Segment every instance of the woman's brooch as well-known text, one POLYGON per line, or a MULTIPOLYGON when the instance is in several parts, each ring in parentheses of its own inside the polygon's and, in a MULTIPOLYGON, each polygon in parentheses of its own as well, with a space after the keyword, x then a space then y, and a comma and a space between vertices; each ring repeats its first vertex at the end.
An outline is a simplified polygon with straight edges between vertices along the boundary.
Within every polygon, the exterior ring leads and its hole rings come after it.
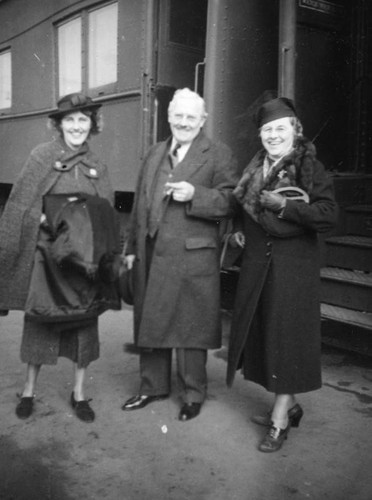
POLYGON ((54 166, 55 169, 59 171, 62 171, 67 170, 67 165, 63 164, 60 160, 56 160, 54 166))
POLYGON ((287 175, 287 172, 284 170, 280 170, 278 174, 277 173, 277 177, 280 179, 284 179, 282 178, 287 175))

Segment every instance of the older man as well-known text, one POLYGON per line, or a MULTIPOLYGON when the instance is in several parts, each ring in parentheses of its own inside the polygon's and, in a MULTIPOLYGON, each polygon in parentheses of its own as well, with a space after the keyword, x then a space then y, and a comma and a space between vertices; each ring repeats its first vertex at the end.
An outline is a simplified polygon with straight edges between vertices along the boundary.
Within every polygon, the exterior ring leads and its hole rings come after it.
POLYGON ((169 106, 168 119, 173 137, 152 147, 144 161, 139 176, 126 251, 126 258, 129 268, 134 263, 135 284, 134 317, 135 344, 140 348, 140 386, 138 394, 127 401, 121 408, 126 411, 139 409, 156 400, 166 398, 170 392, 172 349, 176 350, 178 382, 182 391, 183 404, 178 419, 185 421, 197 416, 206 397, 207 383, 206 365, 207 361, 207 350, 219 348, 221 344, 219 273, 219 222, 231 212, 231 192, 236 183, 236 163, 229 148, 222 143, 214 143, 205 136, 202 129, 207 117, 204 100, 196 93, 188 89, 183 89, 176 92, 169 106))

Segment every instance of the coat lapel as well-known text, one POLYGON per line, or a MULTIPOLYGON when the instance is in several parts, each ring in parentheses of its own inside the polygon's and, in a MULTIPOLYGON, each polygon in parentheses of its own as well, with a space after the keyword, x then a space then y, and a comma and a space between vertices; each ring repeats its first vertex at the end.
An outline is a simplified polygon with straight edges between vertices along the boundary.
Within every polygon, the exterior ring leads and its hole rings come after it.
POLYGON ((205 136, 202 130, 200 133, 191 145, 183 161, 179 163, 175 169, 173 178, 175 182, 182 180, 188 180, 207 162, 208 158, 208 152, 210 148, 210 143, 209 139, 205 136))
POLYGON ((147 162, 146 183, 145 187, 146 197, 149 205, 152 199, 153 188, 156 181, 157 175, 164 158, 168 153, 171 138, 166 141, 162 142, 157 145, 150 156, 148 157, 147 162))
MULTIPOLYGON (((184 159, 177 166, 174 170, 173 177, 173 181, 176 182, 183 180, 188 180, 208 161, 208 152, 210 148, 210 140, 201 132, 193 142, 184 159)), ((156 146, 150 155, 147 160, 146 184, 145 189, 148 206, 152 200, 154 183, 155 183, 159 169, 165 157, 168 153, 171 141, 171 137, 156 146)))

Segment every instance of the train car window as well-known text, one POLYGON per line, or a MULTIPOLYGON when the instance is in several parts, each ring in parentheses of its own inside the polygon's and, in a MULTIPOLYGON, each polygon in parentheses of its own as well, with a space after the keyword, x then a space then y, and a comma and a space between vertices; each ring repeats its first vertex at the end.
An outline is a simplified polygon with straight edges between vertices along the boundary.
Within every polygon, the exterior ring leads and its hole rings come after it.
POLYGON ((118 78, 118 2, 112 2, 94 9, 83 9, 78 15, 57 26, 58 54, 58 70, 59 96, 78 91, 89 91, 92 95, 101 94, 113 90, 118 78))
POLYGON ((207 0, 172 0, 170 3, 170 16, 169 37, 168 41, 204 51, 205 47, 206 29, 206 25, 208 2, 207 0))
POLYGON ((12 95, 11 91, 12 87, 11 76, 11 54, 10 50, 8 50, 0 53, 0 109, 10 108, 12 103, 12 95))
POLYGON ((117 82, 117 47, 118 5, 115 3, 93 11, 89 15, 89 88, 94 88, 117 82))
POLYGON ((60 96, 74 92, 82 91, 82 21, 80 17, 68 22, 58 27, 58 45, 59 79, 59 94, 60 96))

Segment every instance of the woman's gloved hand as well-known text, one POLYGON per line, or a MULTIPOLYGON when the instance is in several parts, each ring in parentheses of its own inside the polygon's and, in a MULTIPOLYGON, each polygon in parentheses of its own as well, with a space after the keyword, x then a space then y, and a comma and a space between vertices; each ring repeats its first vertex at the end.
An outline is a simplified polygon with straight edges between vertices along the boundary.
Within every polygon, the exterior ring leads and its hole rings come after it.
POLYGON ((243 233, 244 232, 238 231, 236 232, 231 234, 229 241, 229 244, 234 248, 241 247, 239 248, 244 248, 245 244, 245 237, 243 233))
POLYGON ((274 212, 278 212, 284 209, 286 202, 286 197, 278 193, 274 193, 266 190, 263 190, 260 196, 260 202, 263 207, 274 212))

